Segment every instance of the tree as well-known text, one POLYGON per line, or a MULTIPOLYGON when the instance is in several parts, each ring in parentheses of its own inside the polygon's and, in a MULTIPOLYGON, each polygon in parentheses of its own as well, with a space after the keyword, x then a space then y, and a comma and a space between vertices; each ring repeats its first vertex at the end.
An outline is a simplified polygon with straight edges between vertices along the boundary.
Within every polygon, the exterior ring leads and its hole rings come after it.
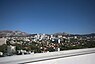
POLYGON ((8 45, 4 44, 0 46, 0 52, 7 53, 7 46, 8 45))

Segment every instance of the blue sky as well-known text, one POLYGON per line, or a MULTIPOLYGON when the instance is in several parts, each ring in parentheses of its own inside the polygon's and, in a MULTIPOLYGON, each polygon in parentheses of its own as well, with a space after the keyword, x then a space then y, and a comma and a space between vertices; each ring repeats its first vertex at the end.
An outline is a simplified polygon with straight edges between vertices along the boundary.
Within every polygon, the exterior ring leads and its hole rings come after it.
POLYGON ((85 33, 90 33, 95 32, 95 0, 0 0, 0 30, 18 30, 30 33, 50 33, 63 32, 79 34, 80 32, 80 34, 85 33))

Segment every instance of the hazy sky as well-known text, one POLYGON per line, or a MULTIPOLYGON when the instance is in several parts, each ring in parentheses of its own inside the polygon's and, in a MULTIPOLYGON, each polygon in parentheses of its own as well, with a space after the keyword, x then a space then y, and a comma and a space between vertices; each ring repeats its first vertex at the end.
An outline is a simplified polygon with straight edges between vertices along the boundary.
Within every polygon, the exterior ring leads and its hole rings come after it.
POLYGON ((59 32, 76 33, 90 33, 95 32, 95 0, 0 0, 0 30, 19 30, 30 33, 54 33, 59 32))

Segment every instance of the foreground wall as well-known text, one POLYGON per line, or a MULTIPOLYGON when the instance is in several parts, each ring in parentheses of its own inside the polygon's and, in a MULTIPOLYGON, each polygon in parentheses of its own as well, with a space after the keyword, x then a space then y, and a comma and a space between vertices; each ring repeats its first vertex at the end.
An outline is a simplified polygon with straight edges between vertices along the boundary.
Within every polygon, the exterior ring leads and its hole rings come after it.
POLYGON ((94 62, 95 58, 95 48, 90 48, 86 49, 82 49, 72 50, 63 51, 55 52, 41 53, 36 54, 22 55, 16 56, 4 57, 0 58, 0 64, 17 64, 21 63, 28 64, 95 64, 95 60, 94 62))
POLYGON ((95 53, 91 53, 93 54, 88 54, 82 55, 74 56, 63 58, 52 59, 50 60, 42 61, 31 63, 26 63, 29 64, 95 64, 95 53))

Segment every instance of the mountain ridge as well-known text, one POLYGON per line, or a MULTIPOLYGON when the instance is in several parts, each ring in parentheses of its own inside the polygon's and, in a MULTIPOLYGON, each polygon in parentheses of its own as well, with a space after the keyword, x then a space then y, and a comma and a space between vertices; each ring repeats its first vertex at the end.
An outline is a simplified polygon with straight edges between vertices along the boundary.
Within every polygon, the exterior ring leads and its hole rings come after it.
MULTIPOLYGON (((24 32, 17 30, 13 31, 15 30, 0 30, 0 36, 30 36, 35 35, 37 34, 32 34, 24 32)), ((62 35, 75 36, 95 36, 95 33, 85 34, 71 34, 64 32, 57 32, 59 33, 55 33, 51 35, 62 35)), ((50 35, 49 33, 48 35, 50 35)))

